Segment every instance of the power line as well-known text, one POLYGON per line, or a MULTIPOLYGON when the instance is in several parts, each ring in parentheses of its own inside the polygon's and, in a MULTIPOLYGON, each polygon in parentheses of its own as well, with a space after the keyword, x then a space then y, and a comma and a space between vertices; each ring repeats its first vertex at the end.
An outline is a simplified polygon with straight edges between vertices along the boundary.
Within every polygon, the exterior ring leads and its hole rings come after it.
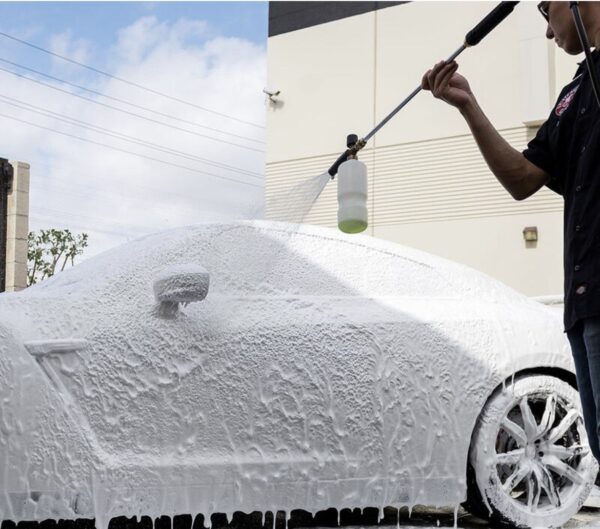
MULTIPOLYGON (((69 181, 52 178, 51 185, 42 184, 37 182, 31 186, 30 195, 33 189, 42 189, 62 196, 66 194, 74 196, 84 197, 92 199, 98 199, 98 195, 102 194, 112 198, 127 202, 141 202, 156 205, 156 200, 151 199, 138 196, 127 195, 120 193, 110 192, 100 188, 95 188, 92 186, 82 186, 76 181, 69 181), (86 189, 90 189, 94 192, 84 192, 77 190, 81 188, 86 189)), ((161 191, 153 190, 158 193, 165 194, 161 191)), ((177 196, 184 198, 182 194, 177 196)), ((190 198, 188 194, 188 199, 190 198)))
MULTIPOLYGON (((120 202, 137 202, 156 206, 157 202, 155 198, 136 195, 129 195, 107 191, 106 189, 92 186, 83 186, 78 182, 73 180, 69 181, 57 178, 53 178, 45 181, 32 183, 30 193, 33 197, 35 190, 41 189, 57 195, 70 195, 80 197, 85 197, 93 200, 99 203, 99 195, 104 195, 120 202), (86 189, 91 191, 85 192, 86 189)), ((189 194, 186 196, 180 194, 163 192, 162 190, 150 189, 144 189, 148 192, 151 191, 158 194, 162 197, 171 195, 179 198, 183 198, 189 201, 193 196, 189 194)))
MULTIPOLYGON (((74 217, 107 222, 108 220, 108 225, 121 226, 137 230, 141 233, 160 231, 164 227, 148 227, 139 225, 110 222, 112 219, 95 215, 93 216, 58 210, 36 207, 34 211, 45 211, 69 217, 74 217)), ((66 186, 67 190, 58 189, 53 186, 40 185, 39 183, 35 183, 35 189, 40 188, 51 192, 54 191, 58 195, 62 196, 66 195, 87 197, 93 199, 97 198, 97 193, 102 193, 108 196, 121 196, 104 191, 97 191, 93 194, 89 193, 83 193, 73 190, 73 185, 66 186)), ((151 202, 147 199, 140 197, 124 197, 126 201, 139 201, 147 204, 151 202)), ((154 217, 163 223, 166 227, 168 224, 168 219, 158 217, 154 217)), ((191 222, 187 221, 184 223, 188 224, 191 222)), ((153 205, 158 205, 155 201, 153 205)))
MULTIPOLYGON (((128 200, 142 200, 150 203, 151 201, 142 197, 138 198, 131 197, 130 195, 108 191, 104 188, 82 184, 79 180, 67 179, 56 177, 52 177, 41 181, 47 183, 54 184, 58 182, 60 186, 72 191, 75 187, 90 190, 91 193, 76 193, 82 196, 94 197, 98 194, 104 194, 113 197, 119 197, 128 200)), ((185 195, 171 191, 147 187, 148 186, 139 186, 128 184, 128 187, 134 188, 146 193, 152 193, 159 194, 164 197, 173 197, 188 200, 191 198, 189 193, 185 195)), ((32 183, 32 189, 39 187, 47 189, 55 188, 54 185, 47 186, 41 185, 37 179, 34 185, 32 183)), ((36 163, 35 167, 47 168, 49 174, 55 169, 49 164, 40 164, 36 163)), ((116 180, 124 180, 128 177, 124 177, 116 180)))
POLYGON ((198 109, 245 124, 264 129, 264 126, 237 118, 233 116, 215 111, 190 102, 150 88, 114 75, 83 63, 56 53, 29 42, 0 31, 0 35, 12 40, 28 46, 37 50, 51 55, 94 72, 108 77, 143 90, 198 109))
POLYGON ((187 124, 209 130, 213 132, 224 134, 237 138, 242 139, 256 143, 264 144, 265 142, 261 140, 257 140, 246 136, 239 135, 203 125, 198 123, 173 116, 169 114, 154 110, 150 108, 116 97, 105 94, 96 90, 91 89, 54 76, 45 73, 17 63, 1 58, 0 62, 6 63, 21 69, 40 75, 44 77, 73 87, 105 98, 111 100, 119 102, 151 113, 187 124))
POLYGON ((242 145, 217 138, 186 129, 132 112, 86 97, 52 85, 16 72, 0 67, 0 71, 8 73, 21 78, 66 94, 92 103, 101 106, 151 122, 158 124, 177 130, 218 142, 234 146, 248 150, 262 153, 264 150, 242 145))
POLYGON ((99 142, 94 141, 46 127, 24 120, 3 114, 0 114, 0 116, 15 121, 19 122, 44 130, 92 144, 104 147, 152 161, 190 171, 196 173, 237 183, 257 187, 262 187, 261 185, 250 182, 242 181, 220 175, 210 173, 170 162, 156 158, 144 155, 99 142))
MULTIPOLYGON (((82 188, 90 191, 92 193, 79 193, 83 196, 95 197, 99 193, 114 197, 119 197, 126 200, 133 199, 131 195, 109 191, 104 187, 82 184, 79 179, 67 178, 63 178, 52 176, 51 178, 39 179, 32 180, 32 190, 37 188, 40 182, 52 185, 48 186, 39 186, 48 189, 52 187, 57 183, 61 186, 70 190, 77 188, 82 188)), ((189 201, 192 196, 190 193, 183 194, 172 191, 143 186, 132 184, 128 181, 128 176, 114 178, 118 181, 127 181, 127 187, 135 190, 139 190, 143 193, 154 196, 159 194, 162 197, 171 197, 174 199, 183 199, 189 201)), ((36 162, 32 167, 32 174, 42 171, 49 175, 56 171, 56 167, 48 163, 41 162, 41 163, 36 162)), ((152 202, 144 196, 139 197, 140 201, 152 202)), ((137 194, 135 200, 138 200, 137 194)))
POLYGON ((256 178, 262 178, 261 174, 218 162, 166 147, 161 145, 108 129, 61 114, 2 94, 0 94, 0 101, 6 104, 14 107, 61 121, 71 125, 76 126, 125 141, 139 145, 149 147, 165 153, 196 161, 199 161, 215 167, 228 170, 256 178))

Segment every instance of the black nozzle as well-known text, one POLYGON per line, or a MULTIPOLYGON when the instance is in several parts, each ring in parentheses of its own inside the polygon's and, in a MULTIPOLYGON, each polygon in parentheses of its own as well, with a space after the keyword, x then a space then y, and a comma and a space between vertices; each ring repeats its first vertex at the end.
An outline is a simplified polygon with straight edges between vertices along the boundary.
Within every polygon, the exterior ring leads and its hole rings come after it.
POLYGON ((473 46, 477 44, 486 36, 501 22, 512 12, 514 8, 519 2, 517 1, 502 1, 499 5, 494 8, 478 25, 466 34, 465 43, 469 46, 473 46))
POLYGON ((328 172, 332 179, 335 177, 341 164, 348 160, 348 157, 350 153, 350 149, 348 149, 338 157, 338 158, 334 163, 329 169, 328 172))
POLYGON ((344 153, 343 152, 329 169, 328 172, 332 179, 334 178, 338 171, 340 165, 346 161, 347 161, 351 153, 352 148, 357 144, 359 139, 357 134, 351 134, 347 136, 347 140, 346 144, 348 149, 344 153))

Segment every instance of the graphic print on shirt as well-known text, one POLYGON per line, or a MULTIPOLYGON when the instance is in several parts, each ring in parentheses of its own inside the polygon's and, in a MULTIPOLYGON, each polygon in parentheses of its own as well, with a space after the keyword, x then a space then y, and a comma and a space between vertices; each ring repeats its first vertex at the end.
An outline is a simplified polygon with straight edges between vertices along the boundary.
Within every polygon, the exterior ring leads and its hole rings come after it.
POLYGON ((555 109, 556 116, 561 116, 563 112, 567 109, 575 95, 580 85, 578 84, 565 95, 558 104, 555 109))

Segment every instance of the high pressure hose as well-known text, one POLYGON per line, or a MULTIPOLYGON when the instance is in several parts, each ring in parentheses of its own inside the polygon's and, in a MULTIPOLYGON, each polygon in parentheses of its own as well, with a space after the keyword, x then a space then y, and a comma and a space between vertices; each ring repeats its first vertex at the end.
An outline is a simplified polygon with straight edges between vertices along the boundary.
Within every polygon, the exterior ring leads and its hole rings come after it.
POLYGON ((594 94, 597 102, 600 108, 600 84, 599 84, 594 66, 591 56, 590 47, 585 28, 583 24, 579 10, 579 2, 575 1, 570 1, 570 7, 575 23, 580 41, 586 56, 586 64, 590 77, 594 94))
MULTIPOLYGON (((517 1, 502 1, 480 22, 470 31, 466 35, 464 44, 459 48, 448 58, 446 62, 451 62, 468 47, 475 46, 508 16, 519 2, 517 1)), ((350 156, 355 156, 378 131, 389 121, 415 96, 422 90, 420 85, 371 131, 363 138, 358 140, 351 145, 348 145, 348 149, 342 153, 330 168, 328 172, 332 179, 335 177, 341 164, 347 161, 350 156)))

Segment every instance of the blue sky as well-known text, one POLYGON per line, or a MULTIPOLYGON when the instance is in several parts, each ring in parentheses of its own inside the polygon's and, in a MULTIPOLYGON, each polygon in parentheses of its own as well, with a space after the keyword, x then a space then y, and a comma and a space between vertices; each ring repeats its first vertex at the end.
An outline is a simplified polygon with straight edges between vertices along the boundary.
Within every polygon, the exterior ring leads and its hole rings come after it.
POLYGON ((25 79, 0 70, 0 156, 31 164, 30 229, 56 227, 91 233, 87 256, 145 233, 217 219, 252 218, 262 215, 265 136, 265 102, 268 2, 0 2, 0 31, 191 104, 186 105, 73 65, 0 35, 0 67, 34 79, 25 79), (172 150, 168 152, 116 137, 115 133, 172 150), (55 81, 1 61, 10 61, 55 77, 55 81), (92 95, 68 82, 94 90, 92 95), (101 127, 107 134, 88 127, 101 127), (157 117, 168 125, 156 124, 157 117))
MULTIPOLYGON (((105 54, 116 40, 119 30, 144 17, 153 16, 162 22, 172 23, 182 19, 201 20, 207 22, 210 29, 206 37, 216 36, 242 38, 258 44, 266 44, 268 27, 268 2, 0 2, 0 31, 16 36, 47 49, 52 35, 68 34, 72 41, 84 40, 90 45, 88 60, 101 69, 107 66, 109 59, 105 54)), ((0 36, 0 57, 12 60, 23 59, 29 67, 37 68, 49 64, 48 56, 0 36)))
POLYGON ((244 38, 259 43, 264 43, 267 37, 268 9, 268 2, 0 2, 0 27, 6 32, 31 28, 43 28, 46 32, 59 33, 71 28, 75 37, 83 37, 94 41, 99 45, 105 45, 113 41, 116 32, 119 28, 130 24, 138 18, 152 14, 163 20, 172 22, 180 18, 188 18, 203 19, 209 22, 220 35, 244 38))

